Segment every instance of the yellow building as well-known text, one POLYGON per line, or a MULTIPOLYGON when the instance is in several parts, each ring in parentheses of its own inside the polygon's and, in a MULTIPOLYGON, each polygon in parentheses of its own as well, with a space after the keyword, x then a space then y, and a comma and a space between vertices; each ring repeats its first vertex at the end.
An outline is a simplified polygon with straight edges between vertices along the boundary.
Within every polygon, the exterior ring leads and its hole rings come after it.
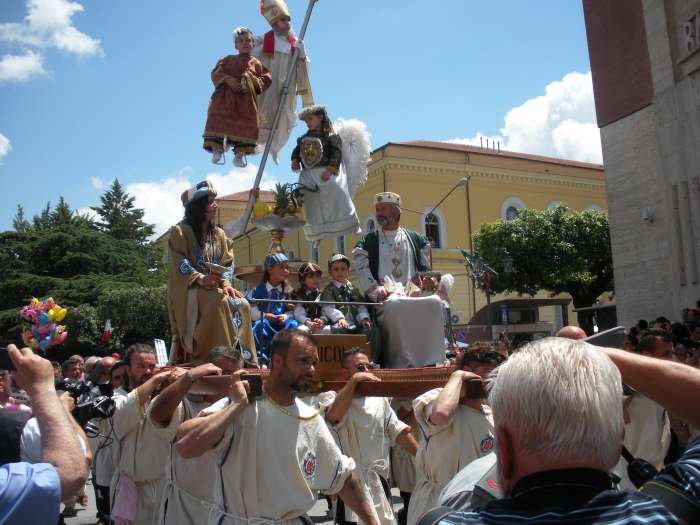
MULTIPOLYGON (((401 225, 433 238, 433 270, 455 276, 455 284, 451 294, 453 320, 469 332, 469 340, 486 339, 485 294, 480 290, 476 290, 467 276, 463 258, 456 248, 471 249, 470 234, 478 229, 482 223, 511 218, 522 208, 548 209, 563 201, 574 211, 607 210, 604 170, 601 165, 496 150, 471 146, 421 140, 413 142, 388 143, 373 152, 366 183, 357 190, 354 201, 364 232, 375 229, 373 195, 381 191, 400 193, 403 202, 401 225), (432 214, 426 231, 426 215, 449 193, 449 195, 432 214), (462 177, 470 179, 466 187, 454 187, 462 177)), ((576 324, 576 315, 571 313, 570 297, 561 296, 551 299, 543 291, 535 297, 492 296, 492 311, 497 315, 501 303, 508 306, 510 319, 509 334, 522 333, 518 338, 529 339, 535 334, 548 334, 565 324, 576 324)), ((318 250, 314 250, 301 231, 285 235, 285 250, 289 259, 316 260, 324 270, 327 258, 336 251, 350 252, 359 238, 354 236, 323 240, 318 250)), ((269 234, 250 227, 246 234, 233 239, 236 266, 259 263, 264 259, 270 244, 269 234)), ((223 224, 240 216, 247 202, 248 192, 218 197, 220 216, 218 222, 223 224)), ((495 316, 494 334, 500 333, 499 316, 495 316)), ((262 192, 262 200, 271 201, 272 192, 262 192)), ((244 283, 237 283, 242 290, 250 288, 244 283)))

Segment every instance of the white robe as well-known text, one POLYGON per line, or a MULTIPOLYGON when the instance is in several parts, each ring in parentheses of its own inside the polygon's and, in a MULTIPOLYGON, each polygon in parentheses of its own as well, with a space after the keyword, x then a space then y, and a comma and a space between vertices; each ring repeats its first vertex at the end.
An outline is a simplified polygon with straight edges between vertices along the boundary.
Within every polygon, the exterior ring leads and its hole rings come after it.
MULTIPOLYGON (((630 422, 625 428, 624 445, 634 457, 644 459, 657 468, 662 463, 670 445, 670 422, 665 409, 653 401, 637 393, 626 407, 630 417, 630 422)), ((620 489, 638 490, 630 480, 627 471, 627 463, 622 456, 614 470, 622 477, 619 485, 620 489)))
MULTIPOLYGON (((353 460, 342 455, 324 421, 314 409, 297 399, 294 405, 283 408, 299 417, 287 415, 272 404, 265 396, 251 402, 226 430, 220 442, 206 453, 216 462, 218 474, 213 498, 217 508, 210 515, 209 524, 216 525, 223 516, 223 525, 248 525, 248 519, 261 518, 275 521, 275 525, 300 525, 299 516, 310 522, 307 513, 316 503, 319 489, 330 494, 339 492, 355 466, 353 460)), ((229 404, 229 398, 224 398, 199 414, 204 416, 226 408, 229 404)))
POLYGON ((325 181, 321 180, 321 174, 325 171, 325 167, 302 169, 299 179, 299 183, 311 189, 319 188, 317 192, 304 192, 304 203, 302 210, 304 219, 307 223, 304 227, 304 232, 307 240, 312 241, 320 240, 326 237, 337 237, 350 234, 360 235, 361 231, 359 220, 356 213, 354 205, 348 193, 347 177, 343 168, 337 175, 331 173, 329 180, 325 181))
MULTIPOLYGON (((391 525, 394 521, 393 506, 386 496, 379 475, 388 482, 390 470, 389 465, 389 449, 395 442, 397 436, 409 426, 400 421, 392 409, 388 398, 374 397, 354 398, 345 415, 336 424, 326 421, 342 453, 354 459, 356 467, 355 472, 359 482, 365 489, 366 496, 373 506, 378 516, 380 525, 391 525)), ((336 399, 336 392, 327 392, 319 395, 318 402, 324 415, 336 399)), ((346 506, 345 521, 359 522, 359 517, 346 506)))
MULTIPOLYGON (((392 472, 392 477, 395 484, 401 492, 412 493, 418 480, 417 472, 415 466, 415 458, 407 452, 399 444, 394 444, 392 451, 392 462, 391 466, 392 472)), ((412 411, 412 399, 406 398, 393 398, 391 402, 392 409, 396 412, 399 408, 403 408, 412 411)), ((411 434, 419 445, 422 440, 421 432, 418 424, 411 429, 411 434)))
MULTIPOLYGON (((377 325, 382 335, 382 344, 386 366, 390 368, 415 368, 444 363, 445 358, 444 337, 444 322, 442 300, 436 295, 421 297, 401 297, 392 295, 383 301, 383 306, 376 308, 377 325)), ((370 271, 367 252, 359 247, 354 248, 353 253, 355 268, 359 283, 369 300, 377 301, 377 284, 382 285, 384 277, 404 285, 417 273, 412 245, 406 241, 407 235, 396 231, 379 231, 379 256, 378 275, 380 282, 375 281, 370 271), (396 268, 390 257, 399 255, 401 260, 398 268, 403 272, 400 278, 393 277, 391 272, 396 268), (398 239, 399 252, 393 249, 397 244, 398 239)), ((419 255, 422 265, 430 267, 430 247, 427 243, 419 255)))
MULTIPOLYGON (((286 38, 275 35, 275 47, 274 58, 263 57, 263 46, 264 36, 255 36, 255 46, 251 54, 260 61, 270 71, 272 78, 272 83, 268 89, 258 96, 258 112, 260 120, 258 143, 255 153, 258 154, 263 152, 268 139, 275 114, 278 108, 281 96, 281 90, 286 79, 291 58, 291 46, 286 38)), ((292 131, 296 125, 297 89, 308 87, 308 70, 310 63, 308 57, 303 61, 299 61, 290 83, 289 90, 270 149, 270 154, 275 164, 279 164, 278 154, 288 141, 292 131)))
POLYGON ((429 421, 429 413, 442 388, 429 391, 413 401, 414 414, 424 436, 416 456, 416 468, 420 477, 410 501, 406 525, 414 525, 425 512, 438 505, 440 493, 458 472, 471 462, 492 452, 495 444, 493 419, 490 409, 482 404, 483 414, 463 405, 458 405, 454 417, 444 425, 435 425, 429 421))
MULTIPOLYGON (((168 442, 157 433, 151 422, 140 414, 135 389, 125 395, 114 395, 116 407, 113 417, 114 434, 117 440, 119 453, 114 454, 115 470, 110 486, 110 500, 113 505, 120 487, 121 475, 126 474, 136 481, 137 500, 135 525, 151 525, 156 522, 157 514, 165 483, 165 465, 169 448, 168 442)), ((147 401, 144 407, 144 416, 151 401, 147 401)))
POLYGON ((191 459, 183 459, 176 449, 176 436, 178 428, 183 422, 195 417, 200 411, 212 406, 208 401, 195 402, 185 397, 177 407, 168 424, 164 426, 150 419, 150 409, 148 416, 157 433, 169 442, 170 446, 165 466, 165 486, 159 508, 159 525, 197 525, 207 523, 212 505, 216 471, 216 464, 206 455, 191 459))

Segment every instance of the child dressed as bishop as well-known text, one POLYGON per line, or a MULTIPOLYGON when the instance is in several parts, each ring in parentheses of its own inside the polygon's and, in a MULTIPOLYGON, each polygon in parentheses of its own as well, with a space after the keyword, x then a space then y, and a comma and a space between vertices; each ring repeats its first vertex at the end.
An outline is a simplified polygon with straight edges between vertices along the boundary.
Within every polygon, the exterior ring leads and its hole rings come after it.
POLYGON ((212 154, 212 163, 223 164, 223 154, 233 144, 235 156, 233 164, 238 167, 245 167, 244 155, 254 154, 259 132, 259 122, 257 97, 270 86, 272 80, 269 71, 251 53, 254 46, 254 38, 252 32, 243 26, 233 31, 234 45, 240 54, 226 56, 218 61, 211 75, 215 90, 210 99, 207 114, 207 119, 203 136, 204 141, 203 148, 212 154))

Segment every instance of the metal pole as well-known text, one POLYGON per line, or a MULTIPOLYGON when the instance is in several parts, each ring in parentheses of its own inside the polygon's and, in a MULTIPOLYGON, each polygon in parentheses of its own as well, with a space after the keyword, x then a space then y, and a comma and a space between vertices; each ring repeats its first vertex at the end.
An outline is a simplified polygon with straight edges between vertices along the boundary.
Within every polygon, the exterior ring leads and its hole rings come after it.
POLYGON ((488 339, 490 342, 493 341, 492 326, 492 315, 490 307, 490 289, 488 288, 484 291, 486 292, 487 306, 487 311, 488 333, 488 339))
MULTIPOLYGON (((291 79, 295 69, 299 52, 298 48, 295 48, 285 81, 281 90, 281 97, 266 144, 258 171, 254 182, 253 189, 258 189, 263 174, 267 159, 274 137, 287 96, 291 79)), ((251 195, 245 211, 242 216, 243 220, 241 226, 240 234, 245 234, 252 210, 254 204, 255 198, 251 195)), ((303 40, 314 4, 319 0, 310 0, 309 4, 299 36, 299 40, 303 40)))

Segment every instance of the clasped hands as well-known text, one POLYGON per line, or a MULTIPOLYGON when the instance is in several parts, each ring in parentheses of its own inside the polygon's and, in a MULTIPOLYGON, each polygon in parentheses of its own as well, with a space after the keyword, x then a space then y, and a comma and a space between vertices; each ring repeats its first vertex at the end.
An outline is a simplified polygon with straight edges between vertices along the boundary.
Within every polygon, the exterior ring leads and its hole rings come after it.
MULTIPOLYGON (((210 288, 217 287, 222 279, 221 275, 214 273, 209 273, 204 275, 203 283, 205 287, 210 288)), ((225 286, 222 290, 227 296, 234 298, 244 298, 243 294, 234 288, 230 286, 225 286)))

